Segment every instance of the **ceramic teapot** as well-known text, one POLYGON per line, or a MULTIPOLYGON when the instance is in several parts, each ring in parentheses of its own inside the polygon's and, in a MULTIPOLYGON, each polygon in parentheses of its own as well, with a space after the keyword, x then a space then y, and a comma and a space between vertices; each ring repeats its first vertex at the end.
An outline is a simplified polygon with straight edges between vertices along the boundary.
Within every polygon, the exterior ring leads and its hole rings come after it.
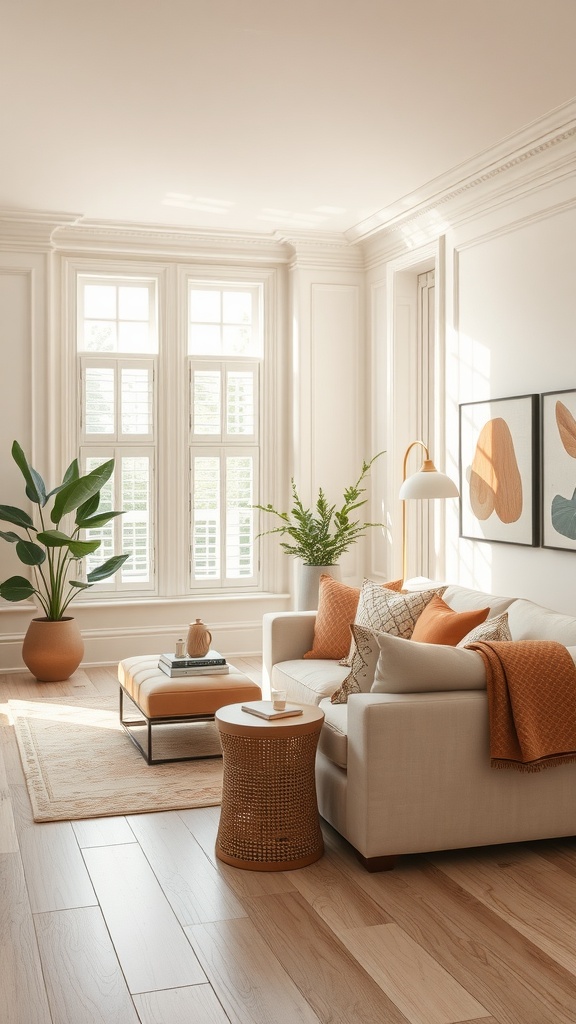
POLYGON ((196 658, 204 657, 209 651, 212 639, 211 633, 205 626, 201 619, 197 618, 195 622, 190 624, 187 636, 187 650, 189 657, 196 658))

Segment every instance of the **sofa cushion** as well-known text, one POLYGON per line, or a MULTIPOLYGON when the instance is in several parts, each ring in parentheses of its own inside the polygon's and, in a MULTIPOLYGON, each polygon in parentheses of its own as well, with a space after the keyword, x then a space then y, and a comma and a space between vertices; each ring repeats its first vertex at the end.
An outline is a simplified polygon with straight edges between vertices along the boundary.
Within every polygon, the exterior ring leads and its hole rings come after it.
POLYGON ((489 607, 489 618, 495 617, 506 611, 515 599, 510 597, 501 597, 457 585, 448 585, 442 595, 445 602, 456 611, 462 611, 489 607))
POLYGON ((439 596, 435 595, 420 615, 415 625, 411 639, 420 642, 456 646, 461 639, 475 627, 481 624, 488 617, 489 607, 458 612, 453 609, 439 596))
POLYGON ((340 659, 345 657, 350 647, 350 626, 354 621, 360 592, 358 588, 350 586, 334 579, 327 574, 320 575, 318 609, 315 622, 313 645, 311 650, 304 654, 304 659, 340 659))
POLYGON ((512 637, 508 624, 508 612, 503 612, 502 614, 486 620, 481 624, 470 631, 456 646, 463 647, 478 641, 495 641, 500 642, 511 641, 512 637))
POLYGON ((376 666, 380 651, 376 635, 373 631, 353 623, 350 628, 355 644, 355 648, 352 656, 350 671, 340 686, 331 696, 331 703, 346 703, 350 693, 369 692, 374 679, 376 666))
POLYGON ((555 612, 525 599, 517 599, 510 606, 508 610, 508 618, 510 630, 513 640, 554 640, 566 646, 576 645, 576 618, 571 616, 555 612))
POLYGON ((457 647, 421 643, 387 634, 378 634, 380 656, 378 660, 372 692, 391 693, 404 693, 455 690, 482 689, 486 688, 486 675, 483 659, 477 652, 457 647))
POLYGON ((301 703, 316 705, 325 697, 329 697, 339 686, 350 670, 341 666, 334 660, 306 660, 299 659, 275 664, 271 671, 271 686, 276 689, 285 689, 289 700, 301 703))
POLYGON ((328 759, 340 767, 345 769, 347 765, 347 704, 333 704, 327 697, 319 705, 324 712, 325 717, 319 737, 318 748, 328 759))
MULTIPOLYGON (((376 631, 388 633, 406 638, 411 636, 418 617, 435 595, 442 596, 444 587, 419 592, 407 593, 392 592, 371 580, 365 579, 361 587, 355 623, 376 631)), ((350 665, 354 649, 354 640, 345 663, 350 665)))

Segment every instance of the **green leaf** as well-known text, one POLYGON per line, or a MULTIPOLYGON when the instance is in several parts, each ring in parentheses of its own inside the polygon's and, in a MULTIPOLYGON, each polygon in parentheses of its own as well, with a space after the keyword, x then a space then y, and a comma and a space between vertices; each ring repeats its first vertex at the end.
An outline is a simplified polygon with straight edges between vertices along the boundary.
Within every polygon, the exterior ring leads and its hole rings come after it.
POLYGON ((81 527, 83 529, 92 529, 101 527, 105 525, 114 518, 124 514, 122 511, 112 511, 110 512, 104 512, 86 519, 79 519, 77 515, 75 522, 77 526, 81 527))
POLYGON ((85 476, 73 481, 65 487, 57 494, 51 514, 52 523, 58 524, 64 515, 76 509, 94 495, 100 492, 105 483, 110 479, 114 469, 114 459, 110 459, 85 476))
POLYGON ((92 585, 81 581, 69 580, 69 585, 77 589, 88 589, 92 585))
POLYGON ((46 553, 42 547, 30 541, 19 539, 16 547, 16 551, 21 562, 28 565, 40 565, 46 560, 46 553))
POLYGON ((100 492, 94 495, 85 502, 77 509, 75 521, 77 525, 80 525, 80 521, 94 515, 99 507, 100 499, 100 492))
POLYGON ((554 529, 561 535, 576 541, 576 490, 573 495, 572 499, 565 498, 560 495, 556 495, 553 499, 551 507, 551 518, 554 529))
POLYGON ((47 495, 47 499, 52 496, 60 492, 66 486, 73 481, 78 479, 80 475, 77 459, 74 459, 66 471, 61 484, 51 490, 47 495))
POLYGON ((89 583, 93 583, 101 581, 112 576, 129 557, 129 553, 124 555, 114 556, 87 574, 87 579, 89 583))
POLYGON ((92 553, 99 548, 101 544, 101 540, 86 541, 82 541, 69 536, 61 531, 55 530, 49 530, 38 534, 38 540, 47 547, 51 548, 58 547, 67 547, 71 554, 76 558, 80 558, 92 553))
POLYGON ((88 541, 74 540, 67 545, 72 555, 77 558, 81 558, 96 551, 101 545, 101 540, 88 541))
POLYGON ((0 538, 4 539, 10 543, 15 543, 21 540, 20 536, 16 534, 11 531, 7 532, 0 531, 0 538))
POLYGON ((36 592, 32 584, 26 578, 19 576, 14 576, 0 584, 0 596, 6 600, 12 602, 17 602, 26 599, 36 592))
POLYGON ((73 538, 59 530, 49 530, 38 533, 37 540, 47 547, 68 547, 73 538))
POLYGON ((38 472, 31 467, 28 462, 23 450, 16 440, 14 441, 11 450, 12 456, 22 473, 26 482, 26 493, 30 500, 43 507, 46 503, 47 497, 44 481, 38 472))
POLYGON ((34 523, 30 516, 24 511, 16 507, 7 505, 0 505, 0 521, 5 521, 22 527, 26 529, 35 529, 34 523))

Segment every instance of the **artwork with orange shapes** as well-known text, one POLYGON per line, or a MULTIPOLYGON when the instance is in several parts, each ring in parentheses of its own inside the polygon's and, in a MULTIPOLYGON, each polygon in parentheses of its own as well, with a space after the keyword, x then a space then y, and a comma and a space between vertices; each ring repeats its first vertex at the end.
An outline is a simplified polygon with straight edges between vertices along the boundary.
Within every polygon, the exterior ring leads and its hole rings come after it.
POLYGON ((576 550, 576 389, 551 392, 542 394, 542 546, 567 550, 576 550))
POLYGON ((471 539, 536 546, 539 542, 538 468, 539 464, 539 395, 525 395, 515 397, 460 404, 460 535, 471 539))

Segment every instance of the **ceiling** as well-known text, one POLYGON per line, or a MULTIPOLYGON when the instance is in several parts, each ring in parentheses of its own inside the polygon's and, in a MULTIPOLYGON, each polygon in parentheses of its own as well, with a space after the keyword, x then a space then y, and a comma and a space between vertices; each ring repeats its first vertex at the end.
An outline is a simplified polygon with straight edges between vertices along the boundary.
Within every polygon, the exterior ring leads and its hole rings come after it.
POLYGON ((92 219, 246 232, 346 231, 440 175, 576 96, 576 2, 567 0, 155 0, 0 0, 0 85, 4 99, 0 107, 0 208, 70 212, 92 219))

